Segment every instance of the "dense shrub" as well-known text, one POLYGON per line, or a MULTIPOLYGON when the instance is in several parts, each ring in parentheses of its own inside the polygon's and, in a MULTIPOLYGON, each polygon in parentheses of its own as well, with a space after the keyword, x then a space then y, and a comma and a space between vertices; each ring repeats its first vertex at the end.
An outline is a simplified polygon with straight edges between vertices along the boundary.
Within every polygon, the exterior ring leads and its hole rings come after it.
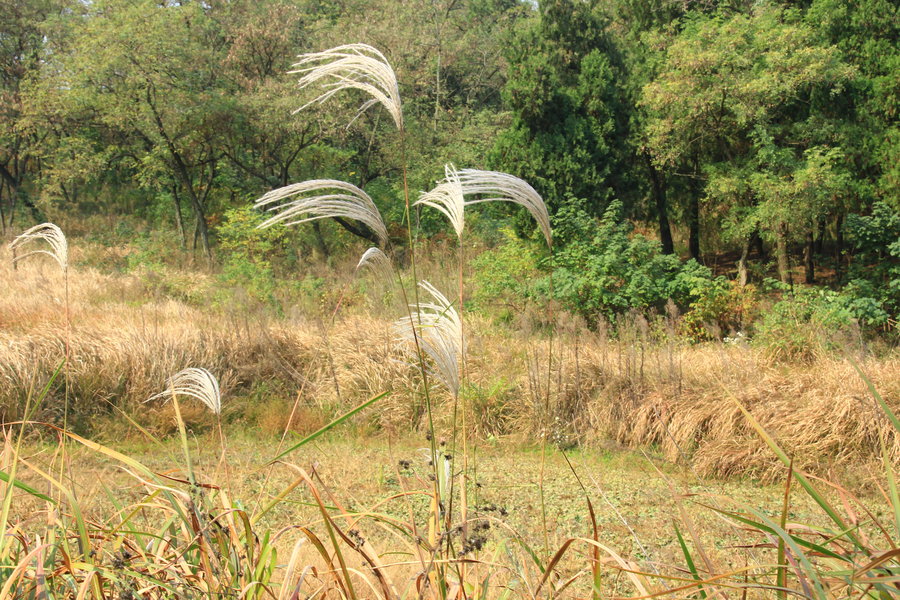
POLYGON ((522 309, 525 303, 536 296, 535 281, 541 275, 538 269, 539 253, 535 245, 521 239, 509 228, 500 230, 505 241, 496 247, 481 253, 472 260, 474 290, 473 299, 478 308, 501 305, 504 317, 511 316, 514 312, 522 309))
MULTIPOLYGON (((771 359, 782 361, 810 361, 846 347, 846 342, 856 336, 856 320, 847 297, 830 290, 815 288, 798 288, 791 294, 786 290, 783 298, 772 305, 754 325, 754 343, 761 347, 771 359)), ((770 279, 770 284, 775 285, 770 279)))
POLYGON ((675 255, 662 254, 659 242, 632 233, 632 225, 623 219, 621 202, 613 201, 598 222, 576 202, 569 202, 556 215, 554 231, 562 247, 554 259, 555 295, 567 308, 592 322, 601 316, 611 321, 618 315, 633 309, 644 311, 650 309, 663 310, 669 298, 682 310, 698 299, 704 289, 713 284, 710 270, 693 260, 683 262, 675 255))
POLYGON ((719 276, 707 285, 699 287, 697 298, 690 306, 690 310, 684 314, 681 323, 681 332, 692 342, 699 342, 718 338, 724 335, 743 333, 756 316, 759 301, 757 288, 752 285, 741 286, 736 282, 719 276))
POLYGON ((275 305, 278 283, 271 261, 272 257, 285 242, 285 228, 275 227, 260 229, 256 228, 265 218, 248 206, 226 210, 222 224, 217 230, 223 257, 222 264, 221 281, 229 287, 242 289, 250 300, 269 305, 275 305))
POLYGON ((871 326, 882 326, 897 321, 900 316, 900 213, 884 202, 876 202, 869 216, 849 215, 845 226, 847 237, 854 250, 848 274, 848 282, 843 292, 847 298, 848 307, 863 324, 871 326))

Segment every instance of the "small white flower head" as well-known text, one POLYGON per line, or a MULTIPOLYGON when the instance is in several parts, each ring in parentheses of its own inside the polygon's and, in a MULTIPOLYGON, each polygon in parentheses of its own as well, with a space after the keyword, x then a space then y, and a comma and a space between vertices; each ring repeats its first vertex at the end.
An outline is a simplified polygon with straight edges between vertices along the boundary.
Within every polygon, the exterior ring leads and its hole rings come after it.
POLYGON ((433 298, 433 302, 420 301, 418 305, 410 305, 411 314, 395 322, 394 328, 400 339, 414 344, 416 336, 421 349, 431 360, 434 366, 430 371, 454 396, 458 395, 460 384, 459 367, 464 350, 463 331, 461 318, 451 302, 429 282, 423 281, 418 285, 433 298))
POLYGON ((8 245, 13 254, 13 264, 27 257, 38 254, 44 254, 52 257, 59 265, 63 271, 67 270, 68 264, 68 247, 66 237, 57 225, 50 223, 44 223, 30 228, 17 237, 8 245), (18 250, 41 242, 46 243, 49 249, 32 249, 21 255, 17 254, 18 250))
POLYGON ((200 401, 208 407, 211 411, 217 415, 221 414, 221 396, 218 381, 208 370, 200 368, 186 368, 170 378, 168 387, 163 391, 151 397, 147 401, 158 399, 168 400, 174 395, 179 395, 191 397, 200 401))
POLYGON ((291 225, 324 218, 347 218, 361 222, 374 232, 382 245, 388 241, 388 234, 380 213, 373 201, 363 190, 349 183, 337 180, 311 180, 270 191, 256 201, 254 206, 275 214, 258 226, 263 228, 279 223, 291 225))
POLYGON ((392 117, 398 129, 403 129, 402 109, 396 75, 384 55, 374 47, 364 44, 357 43, 338 46, 321 52, 302 54, 290 73, 303 74, 297 85, 302 89, 324 79, 322 86, 326 91, 294 112, 299 112, 313 104, 323 103, 342 90, 351 89, 358 89, 372 97, 360 107, 357 117, 370 107, 379 103, 383 105, 392 117))

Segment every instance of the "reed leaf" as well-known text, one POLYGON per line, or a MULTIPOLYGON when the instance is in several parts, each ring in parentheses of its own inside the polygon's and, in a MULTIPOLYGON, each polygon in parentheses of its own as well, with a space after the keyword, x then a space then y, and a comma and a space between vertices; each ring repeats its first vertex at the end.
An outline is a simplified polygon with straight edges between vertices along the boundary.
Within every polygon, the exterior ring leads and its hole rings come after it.
POLYGON ((256 201, 254 207, 275 213, 257 227, 264 228, 277 223, 292 225, 325 218, 347 218, 361 222, 375 233, 382 245, 388 241, 388 234, 380 213, 371 198, 363 190, 347 182, 322 179, 298 183, 270 191, 256 201))
POLYGON ((380 103, 390 114, 399 130, 403 130, 402 107, 396 75, 384 55, 372 46, 360 43, 355 43, 335 47, 324 51, 300 55, 298 61, 289 73, 303 75, 298 83, 299 88, 303 89, 321 81, 324 92, 294 112, 299 112, 312 105, 323 103, 339 92, 350 89, 361 90, 372 98, 362 104, 357 113, 357 117, 373 105, 380 103))

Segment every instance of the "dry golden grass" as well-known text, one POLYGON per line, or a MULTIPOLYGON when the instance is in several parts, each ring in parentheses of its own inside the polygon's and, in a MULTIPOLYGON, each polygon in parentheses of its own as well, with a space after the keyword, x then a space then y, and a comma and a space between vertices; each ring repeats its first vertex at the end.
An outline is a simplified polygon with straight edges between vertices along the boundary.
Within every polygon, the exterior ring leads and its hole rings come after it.
MULTIPOLYGON (((751 474, 763 477, 780 477, 761 441, 746 424, 733 400, 739 400, 792 452, 799 468, 820 473, 866 464, 876 458, 879 436, 884 434, 892 458, 900 463, 900 436, 885 424, 849 361, 824 357, 809 365, 772 364, 763 353, 743 345, 684 345, 667 334, 665 323, 655 327, 638 318, 622 329, 618 339, 563 318, 555 341, 550 403, 546 404, 548 340, 537 333, 512 333, 468 312, 468 380, 461 393, 475 412, 470 422, 478 435, 510 435, 537 440, 543 423, 549 423, 548 437, 559 445, 603 445, 612 442, 631 447, 655 445, 671 460, 689 461, 699 474, 751 474)), ((223 418, 278 432, 285 426, 299 394, 292 428, 305 433, 383 390, 393 393, 361 418, 371 430, 408 431, 423 427, 425 406, 414 367, 409 366, 390 326, 402 308, 373 317, 356 308, 342 313, 330 324, 331 305, 319 316, 294 315, 283 319, 231 314, 226 309, 202 308, 148 295, 146 282, 138 275, 108 275, 89 268, 72 268, 70 273, 71 311, 70 418, 76 430, 102 435, 118 418, 115 408, 145 417, 143 422, 159 433, 171 430, 170 408, 142 403, 165 386, 168 376, 186 367, 201 366, 215 373, 223 387, 223 418)), ((64 357, 64 313, 59 292, 62 277, 50 262, 36 261, 12 270, 6 249, 0 255, 0 319, 0 419, 15 420, 28 390, 44 385, 64 357)), ((900 408, 900 357, 863 359, 862 366, 890 406, 900 408)), ((60 418, 62 389, 58 384, 38 417, 51 422, 60 418)), ((450 428, 449 397, 438 391, 437 427, 450 428)), ((200 411, 185 417, 210 426, 212 420, 200 411)), ((193 284, 201 287, 212 276, 190 272, 193 284)))
MULTIPOLYGON (((733 551, 735 545, 752 543, 754 536, 698 507, 685 496, 693 493, 726 495, 737 502, 773 507, 780 488, 742 484, 698 482, 691 474, 672 469, 656 473, 650 461, 628 453, 575 452, 568 459, 588 482, 601 529, 599 539, 626 559, 677 577, 679 571, 670 566, 683 562, 671 525, 682 505, 688 506, 712 561, 721 569, 739 569, 745 565, 733 551)), ((400 592, 408 592, 422 568, 394 531, 363 515, 384 515, 405 523, 413 516, 423 522, 429 508, 425 492, 404 496, 401 491, 421 491, 428 488, 425 439, 405 438, 388 443, 361 443, 350 436, 335 436, 305 448, 290 459, 312 473, 330 504, 339 504, 355 518, 346 519, 336 510, 335 523, 355 530, 383 556, 389 579, 400 592)), ((505 443, 483 444, 478 453, 477 497, 473 498, 473 522, 490 523, 475 575, 493 573, 488 598, 500 597, 507 584, 517 592, 512 597, 525 597, 535 582, 518 580, 514 558, 528 562, 517 538, 544 554, 538 493, 541 453, 505 443)), ((222 485, 232 500, 241 499, 251 511, 258 496, 264 505, 297 477, 293 469, 283 464, 273 469, 270 478, 262 476, 272 451, 266 441, 229 431, 230 480, 223 481, 215 436, 192 438, 190 444, 198 482, 222 485)), ((126 507, 141 502, 148 490, 114 462, 82 447, 74 447, 69 460, 82 511, 92 523, 116 522, 122 514, 110 501, 111 497, 126 507)), ((547 455, 545 479, 550 553, 568 538, 591 536, 583 494, 565 459, 557 452, 547 455)), ((321 518, 310 491, 300 486, 255 525, 258 531, 280 532, 272 542, 284 563, 302 534, 296 529, 299 523, 321 534, 321 518)), ((123 452, 157 472, 180 478, 181 457, 176 439, 170 439, 159 445, 121 444, 123 452)), ((587 597, 589 580, 584 570, 589 561, 586 550, 580 549, 559 562, 556 584, 581 574, 565 597, 587 597)), ((48 505, 19 493, 15 513, 21 530, 40 529, 48 521, 48 505)), ((603 582, 604 598, 634 593, 626 577, 609 568, 603 582)), ((311 544, 301 546, 296 562, 316 567, 326 581, 328 570, 311 544)), ((25 451, 28 462, 45 467, 53 451, 36 443, 25 451)), ((146 513, 134 526, 154 527, 161 502, 147 504, 146 513)), ((792 507, 793 514, 808 520, 815 507, 807 498, 798 498, 792 507)), ((106 563, 115 561, 115 543, 101 543, 98 535, 98 553, 106 563)), ((40 488, 42 480, 26 469, 21 478, 40 488)), ((765 594, 751 592, 749 598, 766 598, 765 594)))

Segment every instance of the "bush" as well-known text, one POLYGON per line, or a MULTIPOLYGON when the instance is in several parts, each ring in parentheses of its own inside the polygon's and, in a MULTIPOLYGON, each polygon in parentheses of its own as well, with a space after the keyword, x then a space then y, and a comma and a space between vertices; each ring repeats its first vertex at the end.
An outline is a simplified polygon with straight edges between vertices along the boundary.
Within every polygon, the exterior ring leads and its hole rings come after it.
POLYGON ((612 322, 617 315, 633 310, 646 311, 653 309, 662 311, 670 298, 681 310, 686 308, 700 297, 702 291, 712 284, 711 271, 693 260, 682 262, 677 256, 663 254, 659 243, 639 235, 631 236, 632 226, 622 218, 622 204, 618 200, 611 203, 598 223, 584 209, 579 201, 569 202, 558 212, 554 225, 558 238, 564 246, 555 259, 555 296, 570 310, 593 322, 601 315, 612 322))
POLYGON ((755 318, 758 302, 758 294, 755 286, 751 285, 740 286, 737 282, 718 277, 705 286, 699 286, 697 299, 691 303, 689 311, 684 314, 681 323, 681 332, 690 341, 695 343, 719 338, 723 335, 743 332, 755 318))
POLYGON ((794 361, 809 362, 824 354, 830 354, 842 348, 856 323, 852 310, 848 306, 847 297, 831 290, 815 288, 800 288, 792 295, 788 295, 771 306, 755 325, 754 343, 763 348, 770 359, 778 361, 794 361))
POLYGON ((853 247, 854 251, 848 275, 849 282, 844 291, 849 306, 861 323, 870 326, 882 326, 900 319, 900 214, 884 202, 875 202, 870 216, 848 215, 845 228, 848 240, 853 247))
POLYGON ((250 207, 241 207, 225 211, 223 223, 217 231, 223 256, 222 272, 220 276, 222 282, 231 288, 238 288, 244 291, 250 299, 256 302, 278 307, 275 294, 278 284, 270 259, 274 250, 280 249, 285 243, 285 233, 282 227, 260 229, 256 228, 265 218, 250 207))
POLYGON ((508 316, 522 309, 527 301, 535 296, 534 283, 540 273, 537 267, 539 258, 539 254, 534 245, 517 237, 511 229, 505 228, 500 231, 505 241, 500 245, 479 255, 472 261, 474 289, 473 296, 474 302, 480 309, 499 304, 505 307, 505 314, 508 316))

